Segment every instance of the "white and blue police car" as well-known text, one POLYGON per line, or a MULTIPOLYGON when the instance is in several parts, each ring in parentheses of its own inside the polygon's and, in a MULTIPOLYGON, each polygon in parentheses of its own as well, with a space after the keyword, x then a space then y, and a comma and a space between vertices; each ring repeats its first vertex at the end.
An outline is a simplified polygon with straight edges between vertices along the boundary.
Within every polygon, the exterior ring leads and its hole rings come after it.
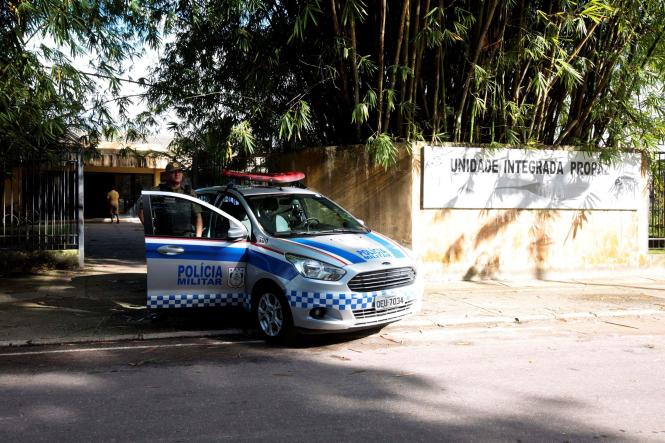
POLYGON ((292 185, 291 181, 304 179, 303 173, 271 174, 246 174, 229 171, 224 175, 250 184, 235 184, 199 189, 196 197, 180 193, 157 191, 142 191, 144 212, 151 215, 144 220, 148 282, 147 305, 149 309, 208 307, 213 306, 242 306, 252 313, 260 333, 267 341, 277 341, 292 337, 298 331, 334 332, 377 327, 396 321, 420 310, 423 288, 411 253, 392 240, 367 228, 364 224, 334 202, 316 192, 292 185), (187 229, 176 227, 187 219, 187 229))

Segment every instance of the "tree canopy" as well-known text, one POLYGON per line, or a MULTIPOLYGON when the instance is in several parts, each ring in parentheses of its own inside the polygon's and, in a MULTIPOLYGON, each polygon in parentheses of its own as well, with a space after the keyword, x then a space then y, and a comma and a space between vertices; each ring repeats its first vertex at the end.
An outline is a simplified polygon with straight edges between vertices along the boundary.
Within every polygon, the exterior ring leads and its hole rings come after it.
POLYGON ((258 149, 292 149, 298 146, 366 143, 380 163, 390 165, 396 158, 395 140, 417 140, 516 145, 568 145, 591 146, 608 150, 652 147, 665 136, 663 81, 665 70, 663 41, 665 5, 662 1, 591 0, 587 1, 546 0, 474 1, 413 0, 256 0, 206 1, 180 0, 161 4, 168 13, 166 31, 174 36, 152 78, 151 102, 162 109, 174 108, 182 121, 174 126, 183 141, 190 143, 197 137, 224 139, 240 123, 258 149))
POLYGON ((610 150, 651 147, 665 139, 663 82, 665 71, 664 2, 617 0, 484 0, 126 0, 6 0, 0 7, 0 138, 3 159, 14 159, 72 142, 93 146, 96 139, 117 133, 120 122, 129 138, 151 120, 152 112, 176 112, 174 148, 186 156, 203 150, 214 160, 228 161, 233 154, 295 149, 302 146, 366 143, 377 161, 387 167, 396 160, 395 140, 422 140, 497 145, 578 145, 610 150), (132 98, 119 96, 123 62, 135 56, 141 44, 157 45, 161 36, 167 40, 163 56, 148 80, 131 80, 149 86, 147 97, 152 108, 131 125, 122 116, 132 98), (71 59, 85 53, 92 59, 90 69, 77 69, 71 59), (121 122, 115 121, 107 106, 112 100, 121 110, 121 122))
POLYGON ((122 116, 130 99, 120 95, 123 62, 137 54, 136 49, 146 43, 154 45, 158 42, 158 28, 154 20, 156 12, 148 1, 82 0, 6 0, 0 8, 0 159, 5 169, 13 162, 23 159, 47 158, 75 146, 92 147, 101 136, 112 136, 118 129, 119 120, 109 112, 109 102, 115 101, 122 116), (74 64, 74 59, 82 56, 90 57, 89 67, 82 69, 74 64))

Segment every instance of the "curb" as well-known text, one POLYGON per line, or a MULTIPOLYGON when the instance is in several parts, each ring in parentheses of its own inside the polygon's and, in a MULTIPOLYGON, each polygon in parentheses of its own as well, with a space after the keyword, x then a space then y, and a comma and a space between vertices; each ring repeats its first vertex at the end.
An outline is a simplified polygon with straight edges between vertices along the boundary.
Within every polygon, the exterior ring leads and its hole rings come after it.
MULTIPOLYGON (((433 327, 484 325, 490 324, 523 323, 538 321, 585 319, 600 319, 605 318, 651 316, 665 316, 665 310, 646 309, 642 310, 629 310, 586 312, 575 312, 558 314, 530 315, 519 317, 497 316, 458 318, 460 317, 439 317, 432 319, 406 319, 390 324, 399 327, 433 327)), ((199 338, 221 336, 246 335, 248 331, 241 329, 226 329, 224 330, 183 331, 125 334, 103 336, 87 336, 69 339, 65 338, 33 339, 28 340, 0 341, 0 348, 54 345, 60 345, 154 340, 182 338, 199 338)))
POLYGON ((225 330, 184 331, 149 333, 123 334, 104 336, 87 336, 68 339, 69 338, 59 338, 37 339, 6 341, 0 341, 0 348, 5 347, 21 347, 51 345, 59 345, 114 342, 154 340, 180 338, 198 338, 218 336, 225 336, 246 334, 246 330, 236 329, 229 329, 225 330))
POLYGON ((474 317, 458 318, 460 317, 436 317, 429 320, 425 319, 407 319, 395 324, 400 326, 413 327, 460 326, 490 324, 513 323, 523 323, 535 321, 562 320, 625 317, 644 316, 648 315, 665 316, 665 310, 649 309, 642 310, 626 310, 610 311, 588 312, 576 312, 557 314, 547 314, 529 315, 517 317, 500 316, 474 317))

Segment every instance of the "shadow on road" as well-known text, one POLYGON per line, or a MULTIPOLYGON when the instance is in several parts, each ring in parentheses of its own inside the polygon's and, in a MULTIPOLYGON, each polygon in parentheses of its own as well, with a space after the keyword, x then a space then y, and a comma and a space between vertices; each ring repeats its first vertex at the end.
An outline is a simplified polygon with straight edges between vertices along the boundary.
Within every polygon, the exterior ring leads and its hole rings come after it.
POLYGON ((201 340, 200 345, 167 349, 155 348, 75 354, 32 355, 30 367, 10 368, 7 359, 0 360, 0 390, 3 394, 1 432, 8 441, 31 439, 46 435, 53 439, 93 440, 100 438, 127 441, 140 439, 175 441, 183 440, 358 441, 549 441, 553 442, 623 440, 620 436, 598 426, 575 419, 580 411, 588 412, 592 405, 556 396, 535 396, 494 386, 491 378, 480 387, 457 380, 453 386, 444 374, 433 377, 431 368, 423 368, 420 374, 400 371, 398 363, 386 368, 345 360, 326 361, 295 350, 269 348, 259 344, 216 345, 214 340, 201 340), (477 389, 493 389, 493 395, 510 405, 495 410, 486 403, 480 405, 473 392, 477 389), (113 408, 108 407, 108 398, 113 398, 113 408))

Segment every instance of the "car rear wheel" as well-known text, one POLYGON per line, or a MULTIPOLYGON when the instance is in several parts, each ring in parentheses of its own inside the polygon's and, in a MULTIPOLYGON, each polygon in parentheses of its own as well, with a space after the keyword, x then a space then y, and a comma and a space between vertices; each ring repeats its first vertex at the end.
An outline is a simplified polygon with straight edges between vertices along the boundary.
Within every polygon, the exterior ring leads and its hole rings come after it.
POLYGON ((254 311, 259 332, 264 339, 270 342, 283 342, 289 339, 293 338, 294 333, 293 322, 290 308, 283 295, 273 290, 269 289, 260 293, 256 300, 254 311))

